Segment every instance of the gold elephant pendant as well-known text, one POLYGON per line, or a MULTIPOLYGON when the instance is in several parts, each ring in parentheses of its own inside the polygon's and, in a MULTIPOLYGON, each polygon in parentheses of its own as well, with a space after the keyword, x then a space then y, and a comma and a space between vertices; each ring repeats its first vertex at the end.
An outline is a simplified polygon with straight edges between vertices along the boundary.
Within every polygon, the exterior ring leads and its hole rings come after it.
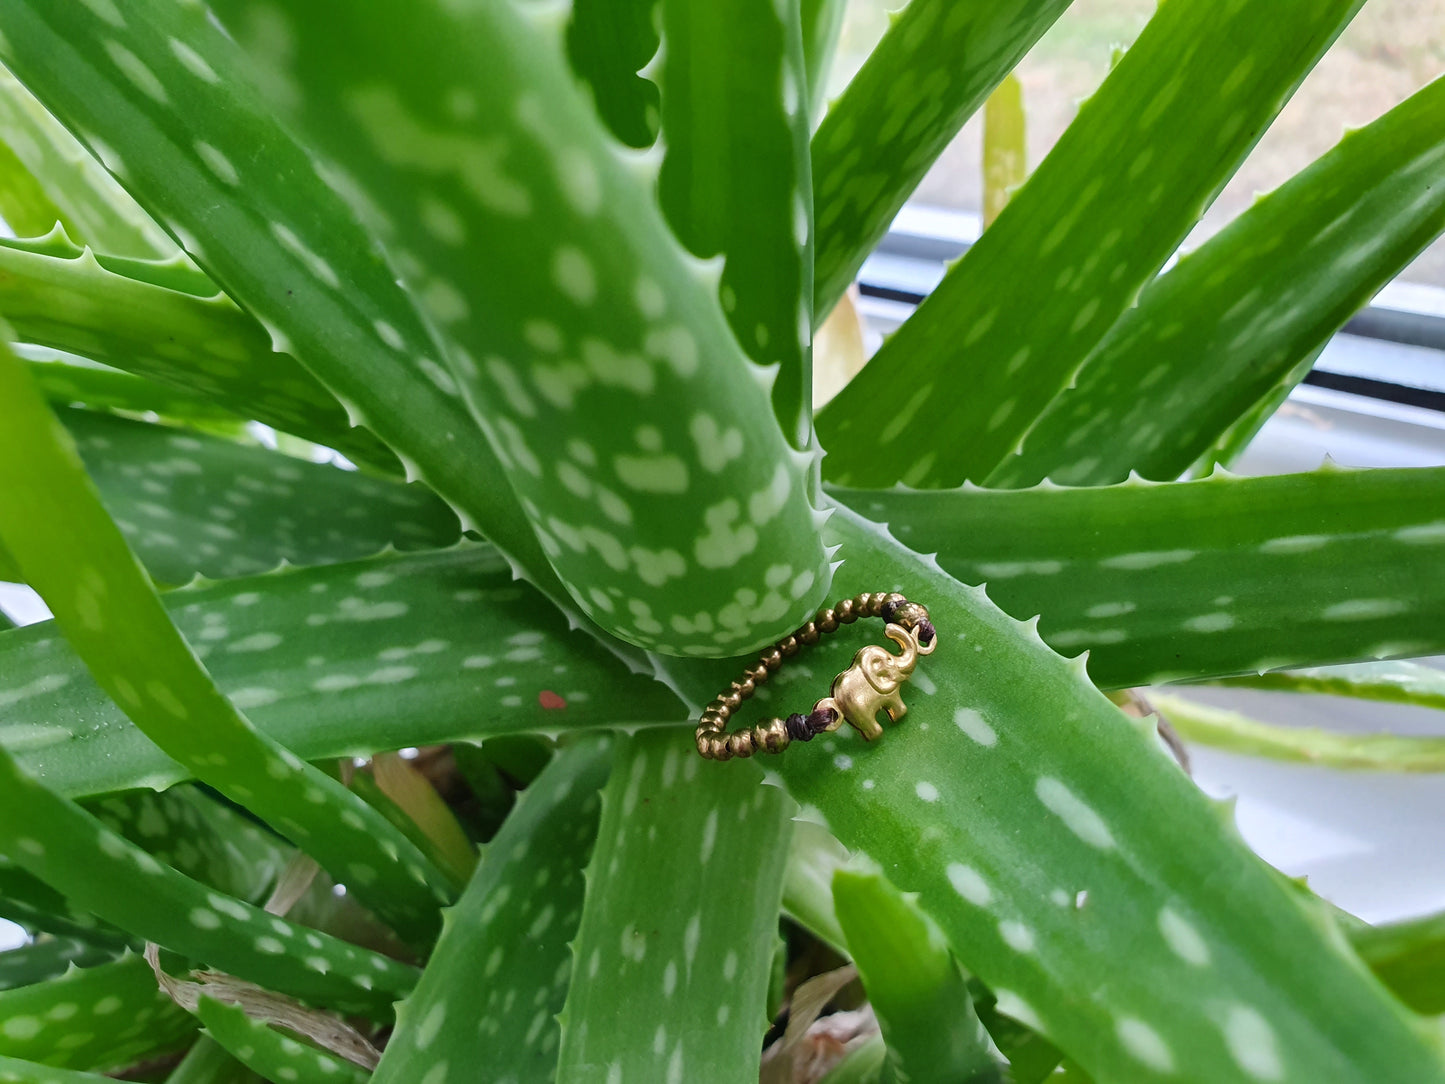
POLYGON ((873 741, 882 735, 883 729, 877 720, 878 711, 884 711, 894 724, 906 714, 907 709, 902 700, 901 687, 913 673, 919 657, 932 654, 938 643, 936 635, 926 646, 920 642, 915 632, 901 625, 891 623, 886 626, 885 635, 901 647, 901 654, 895 656, 883 646, 867 645, 857 652, 850 667, 834 678, 829 697, 819 701, 814 710, 831 707, 867 741, 873 741))

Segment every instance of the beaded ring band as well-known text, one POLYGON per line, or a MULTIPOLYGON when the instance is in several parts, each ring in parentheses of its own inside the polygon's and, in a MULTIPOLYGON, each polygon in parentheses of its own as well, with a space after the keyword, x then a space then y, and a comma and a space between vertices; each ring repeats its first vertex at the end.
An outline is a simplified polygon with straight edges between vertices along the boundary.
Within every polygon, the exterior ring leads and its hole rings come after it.
POLYGON ((869 742, 883 734, 875 715, 882 709, 894 723, 906 713, 899 686, 913 673, 919 656, 931 655, 937 645, 937 636, 926 607, 897 593, 863 593, 818 612, 814 619, 761 653, 758 663, 747 670, 705 708, 695 732, 697 751, 705 758, 721 761, 752 756, 754 752, 781 753, 792 741, 809 741, 818 734, 836 730, 845 719, 869 742), (903 650, 898 656, 875 644, 859 649, 850 667, 835 678, 828 696, 818 701, 808 715, 797 713, 726 734, 727 723, 744 701, 805 646, 811 646, 843 625, 879 616, 886 622, 885 635, 903 650))

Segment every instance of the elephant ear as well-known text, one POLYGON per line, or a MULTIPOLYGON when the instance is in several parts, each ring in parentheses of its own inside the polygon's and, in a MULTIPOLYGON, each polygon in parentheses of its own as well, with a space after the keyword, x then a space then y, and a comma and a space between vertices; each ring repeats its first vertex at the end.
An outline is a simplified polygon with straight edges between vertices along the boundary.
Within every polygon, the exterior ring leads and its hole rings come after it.
POLYGON ((859 661, 872 686, 882 693, 889 693, 899 687, 900 683, 896 671, 896 657, 885 648, 874 645, 874 649, 863 652, 859 661))

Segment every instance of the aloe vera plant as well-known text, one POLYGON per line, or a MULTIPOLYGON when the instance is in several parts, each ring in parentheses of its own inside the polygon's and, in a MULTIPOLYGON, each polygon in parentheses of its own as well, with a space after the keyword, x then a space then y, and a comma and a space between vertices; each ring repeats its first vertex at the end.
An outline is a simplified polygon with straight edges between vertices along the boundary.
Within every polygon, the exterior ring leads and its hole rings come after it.
MULTIPOLYGON (((1240 448, 1340 324, 1445 227, 1445 82, 1436 81, 1338 146, 1167 272, 1159 269, 1363 0, 1169 0, 965 259, 813 424, 811 336, 928 166, 1068 3, 913 0, 815 132, 839 0, 307 0, 10 0, 1 13, 0 214, 20 231, 0 256, 0 576, 38 590, 54 621, 0 632, 0 911, 35 937, 0 960, 0 1079, 45 1084, 132 1068, 174 1081, 645 1082, 758 1081, 765 1035, 813 948, 853 958, 879 1031, 860 1035, 831 1080, 1093 1081, 1445 1081, 1434 1011, 1439 921, 1371 931, 1268 868, 1165 753, 1154 732, 1099 691, 1184 679, 1243 682, 1441 705, 1431 672, 1371 664, 1445 651, 1445 479, 1438 468, 1175 480, 1240 448), (718 764, 698 757, 690 728, 717 692, 832 599, 895 591, 927 606, 936 637, 904 690, 911 710, 872 745, 845 729, 816 736, 803 716, 868 636, 864 620, 754 671, 758 716, 797 714, 782 756, 718 764)), ((1372 750, 1356 763, 1434 765, 1434 750, 1372 750)))

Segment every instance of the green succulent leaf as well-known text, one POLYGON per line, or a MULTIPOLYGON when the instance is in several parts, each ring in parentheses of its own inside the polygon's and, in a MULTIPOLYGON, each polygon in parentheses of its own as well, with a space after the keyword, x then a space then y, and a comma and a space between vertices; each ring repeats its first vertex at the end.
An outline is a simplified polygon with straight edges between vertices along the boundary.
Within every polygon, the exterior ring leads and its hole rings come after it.
POLYGON ((446 547, 460 539, 460 527, 454 514, 428 490, 327 465, 310 463, 265 449, 210 436, 79 410, 60 410, 58 414, 72 437, 102 500, 153 579, 164 583, 181 584, 198 574, 213 578, 253 577, 286 562, 301 566, 343 562, 370 556, 390 545, 407 550, 446 547))
POLYGON ((848 1052, 840 1062, 821 1078, 820 1084, 874 1084, 882 1079, 881 1075, 885 1067, 887 1054, 886 1046, 881 1036, 874 1036, 855 1049, 848 1052))
POLYGON ((163 263, 115 259, 77 247, 59 230, 41 239, 0 241, 0 310, 19 339, 102 362, 212 401, 235 413, 336 448, 357 461, 400 472, 396 460, 368 431, 352 428, 347 412, 335 398, 287 353, 274 351, 270 334, 181 257, 163 263))
POLYGON ((657 52, 659 40, 656 18, 658 0, 575 0, 567 33, 568 54, 574 69, 591 90, 597 111, 614 136, 627 146, 647 148, 656 140, 660 119, 658 86, 640 73, 657 52))
POLYGON ((1362 958, 1403 1002, 1422 1014, 1435 1015, 1445 1012, 1445 986, 1440 981, 1445 969, 1445 915, 1433 914, 1415 919, 1351 931, 1351 942, 1362 958))
MULTIPOLYGON (((810 502, 814 457, 790 447, 767 405, 771 375, 748 359, 734 340, 719 303, 716 273, 683 251, 658 210, 650 168, 621 153, 580 91, 567 63, 560 10, 498 3, 460 7, 435 0, 413 3, 401 22, 381 0, 290 10, 285 18, 297 52, 280 73, 298 82, 293 122, 330 153, 371 206, 373 227, 406 255, 396 266, 444 337, 453 378, 495 451, 505 485, 514 488, 550 562, 580 610, 615 637, 668 654, 731 655, 782 635, 822 598, 829 572, 810 502), (553 432, 570 436, 553 456, 546 445, 553 432), (476 239, 485 239, 487 259, 476 258, 476 239)), ((434 489, 458 503, 442 477, 425 476, 434 489)), ((477 524, 506 552, 508 543, 476 515, 477 524)), ((238 1, 214 5, 226 19, 238 1)), ((390 437, 388 441, 420 463, 421 457, 390 437)), ((278 63, 274 50, 253 59, 278 63)), ((474 452, 467 471, 481 470, 474 452)))
POLYGON ((1218 465, 1230 470, 1266 423, 1270 420, 1314 367, 1315 362, 1328 344, 1328 340, 1317 349, 1309 353, 1299 361, 1269 390, 1213 439, 1209 447, 1196 461, 1187 474, 1191 477, 1202 477, 1212 473, 1218 465))
POLYGON ((1009 1061, 1009 1084, 1063 1084, 1059 1076, 1065 1071, 1061 1064, 1063 1057, 1059 1050, 1045 1038, 1028 1026, 998 1012, 995 1000, 985 987, 977 986, 976 1009, 994 1041, 1009 1061))
MULTIPOLYGON (((1152 726, 1127 718, 1088 683, 1079 664, 1058 658, 1032 631, 866 521, 843 509, 828 524, 832 540, 842 543, 838 585, 844 593, 893 587, 928 605, 941 643, 906 688, 909 715, 873 746, 838 733, 772 761, 790 793, 852 851, 866 853, 943 931, 959 960, 997 993, 999 1011, 1030 1023, 1099 1079, 1213 1082, 1247 1078, 1353 1082, 1364 1064, 1381 1080, 1439 1081, 1445 1074, 1439 1048, 1381 987, 1367 979, 1320 905, 1296 892, 1246 848, 1224 810, 1198 792, 1157 742, 1152 726), (1128 959, 1129 967, 1110 970, 1107 1000, 1079 997, 1099 982, 1099 960, 1128 959)), ((852 636, 838 635, 787 665, 767 686, 773 714, 794 702, 809 703, 858 647, 852 636)), ((675 665, 669 676, 696 703, 712 696, 717 668, 675 665)))
MULTIPOLYGON (((1445 111, 1445 79, 1441 77, 1365 128, 1348 133, 1334 149, 1270 194, 1145 289, 1087 361, 1075 387, 1060 394, 1029 433, 1018 456, 1007 459, 989 476, 988 485, 1029 486, 1046 476, 1065 484, 1098 485, 1122 481, 1131 470, 1161 481, 1176 478, 1262 400, 1272 407, 1308 370, 1307 363, 1338 328, 1445 228, 1445 134, 1438 120, 1445 111)), ((1246 422, 1226 448, 1252 435, 1258 425, 1246 422)))
MULTIPOLYGON (((178 249, 164 231, 133 201, 97 161, 9 72, 0 71, 0 140, 41 187, 58 212, 39 223, 38 233, 44 233, 60 222, 70 235, 108 254, 144 259, 173 257, 178 249)), ((20 222, 10 219, 7 211, 6 220, 18 234, 27 235, 20 222)))
MULTIPOLYGON (((0 537, 31 584, 47 602, 66 637, 95 680, 153 742, 223 794, 267 820, 328 868, 402 935, 423 940, 439 923, 436 907, 450 892, 444 876, 400 833, 353 793, 261 732, 224 696, 170 619, 155 590, 91 486, 71 440, 38 393, 21 363, 5 348, 0 351, 0 401, 7 403, 7 425, 0 429, 0 537)), ((244 650, 267 651, 281 642, 279 633, 260 632, 244 650)))
POLYGON ((89 968, 114 960, 118 953, 112 948, 95 946, 79 940, 52 937, 0 952, 0 991, 41 983, 65 974, 70 967, 89 968))
POLYGON ((987 229, 1007 205, 1014 190, 1023 184, 1027 177, 1026 113, 1024 109, 1022 85, 1017 75, 1010 73, 992 92, 985 103, 983 145, 983 224, 987 229))
POLYGON ((987 583, 993 601, 1017 617, 1040 615, 1039 632, 1059 652, 1089 651, 1089 675, 1103 687, 1120 687, 1345 661, 1429 654, 1445 648, 1440 617, 1445 610, 1445 569, 1438 552, 1445 543, 1445 468, 1371 471, 1329 469, 1307 474, 1247 479, 1225 474, 1182 483, 1127 483, 1107 488, 927 491, 835 491, 835 495, 883 521, 912 547, 937 551, 940 564, 963 583, 987 583))
POLYGON ((18 235, 31 236, 43 234, 51 229, 61 218, 60 212, 38 181, 5 143, 0 142, 0 216, 18 235))
POLYGON ((684 0, 661 0, 664 47, 661 57, 662 125, 665 152, 658 184, 662 206, 674 231, 694 256, 723 258, 720 297, 733 333, 747 355, 760 365, 779 367, 770 393, 779 424, 794 448, 806 449, 811 443, 812 196, 807 78, 798 0, 721 0, 703 5, 684 0))
POLYGON ((365 1084, 371 1075, 360 1067, 315 1047, 284 1035, 262 1022, 249 1018, 243 1009, 203 996, 196 1011, 209 1036, 238 1061, 269 1080, 314 1084, 365 1084))
POLYGON ((179 872, 221 892, 255 903, 268 891, 294 855, 294 851, 257 824, 196 786, 178 786, 161 793, 135 791, 85 803, 85 808, 105 826, 179 872))
POLYGON ((1182 739, 1210 747, 1285 761, 1320 765, 1338 769, 1437 773, 1445 771, 1445 737, 1420 737, 1385 734, 1349 734, 1317 728, 1270 724, 1231 710, 1220 709, 1184 697, 1150 693, 1149 703, 1165 717, 1182 739))
MULTIPOLYGON (((386 555, 367 561, 194 586, 162 596, 172 617, 228 697, 274 739, 305 761, 354 756, 417 745, 482 739, 499 734, 544 733, 682 721, 685 711, 672 692, 648 677, 626 671, 609 651, 568 624, 535 590, 513 581, 505 561, 488 547, 465 546, 438 554, 386 555), (275 648, 261 649, 271 635, 283 638, 275 648)), ((192 772, 159 749, 103 694, 49 623, 0 634, 0 672, 6 676, 0 742, 33 774, 64 795, 79 797, 143 787, 161 789, 192 777, 192 772)))
POLYGON ((829 75, 847 11, 847 0, 800 0, 800 19, 808 98, 808 117, 816 117, 825 101, 829 75))
POLYGON ((264 1084, 260 1077, 236 1060, 222 1047, 213 1040, 205 1036, 200 1036, 181 1062, 166 1079, 165 1084, 264 1084))
POLYGON ((0 855, 0 916, 20 926, 33 936, 48 934, 58 938, 119 952, 132 943, 131 936, 103 922, 85 910, 73 906, 57 891, 0 855))
POLYGON ((588 872, 586 901, 573 949, 576 960, 562 1024, 558 1080, 601 1084, 608 1079, 756 1083, 762 1040, 768 1026, 767 997, 789 834, 790 803, 779 790, 762 786, 762 771, 746 764, 719 772, 698 757, 684 734, 672 729, 641 734, 621 745, 603 798, 601 828, 588 872), (665 906, 659 906, 658 886, 668 886, 665 906))
POLYGON ((1017 444, 1178 245, 1311 67, 1360 7, 1363 0, 1284 0, 1267 8, 1245 2, 1177 0, 1160 6, 1139 37, 998 219, 865 368, 818 416, 818 435, 829 452, 824 474, 841 483, 863 486, 894 484, 944 486, 983 480, 1017 444), (1209 132, 1205 154, 1161 154, 1154 133, 1209 132))
POLYGON ((813 309, 814 325, 822 323, 930 167, 988 95, 1068 7, 1070 0, 1007 0, 991 3, 960 3, 953 0, 911 0, 838 100, 832 104, 811 143, 818 236, 813 309))
MULTIPOLYGON (((137 0, 118 26, 105 9, 51 0, 25 0, 7 18, 4 60, 69 128, 98 134, 111 154, 113 170, 224 289, 256 316, 278 352, 292 353, 343 406, 350 423, 368 427, 405 461, 409 477, 421 477, 477 526, 554 599, 566 601, 495 457, 471 418, 415 305, 338 189, 356 195, 339 173, 315 166, 312 152, 295 141, 256 95, 243 57, 201 7, 137 0), (171 101, 186 101, 185 111, 170 108, 171 101)), ((428 296, 438 308, 456 296, 434 286, 428 296)))
POLYGON ((1426 707, 1445 708, 1445 672, 1433 667, 1405 661, 1389 661, 1269 672, 1264 674, 1218 679, 1216 683, 1249 688, 1335 695, 1416 705, 1426 707))
POLYGON ((197 394, 55 350, 27 345, 15 345, 16 353, 27 361, 32 377, 52 406, 75 406, 98 412, 114 413, 129 417, 154 415, 161 424, 176 425, 221 435, 236 441, 248 441, 244 418, 197 394))
POLYGON ((835 911, 832 882, 834 874, 848 862, 848 851, 822 827, 813 821, 797 820, 795 824, 784 876, 782 903, 783 913, 842 955, 847 955, 847 941, 835 911))
POLYGON ((1004 1067, 975 1011, 966 983, 940 930, 877 870, 844 868, 834 874, 832 885, 835 908, 869 1000, 877 1016, 889 1052, 882 1080, 920 1084, 999 1084, 1006 1079, 1004 1067))
POLYGON ((412 997, 397 1009, 397 1028, 374 1075, 375 1084, 407 1084, 424 1079, 437 1065, 462 1066, 485 1064, 492 1079, 513 1079, 522 1084, 553 1081, 555 1076, 559 1030, 554 1016, 561 1011, 573 969, 570 941, 576 935, 583 904, 585 867, 598 831, 599 790, 606 781, 613 756, 610 738, 587 738, 562 751, 527 790, 487 850, 466 892, 448 915, 444 931, 412 997))
POLYGON ((195 1022, 160 991, 147 964, 139 955, 128 955, 120 960, 85 968, 74 967, 60 977, 45 982, 0 992, 0 1055, 78 1069, 115 1069, 184 1047, 195 1031, 195 1022))
MULTIPOLYGON (((79 807, 23 774, 9 753, 0 748, 0 852, 74 902, 133 935, 256 983, 325 1005, 378 1011, 410 988, 416 977, 413 968, 271 915, 240 900, 220 894, 174 870, 105 827, 79 807)), ((156 982, 141 959, 130 966, 142 968, 152 993, 156 982)))
POLYGON ((63 1069, 15 1058, 0 1056, 0 1079, 10 1084, 112 1084, 114 1078, 100 1074, 63 1069))

